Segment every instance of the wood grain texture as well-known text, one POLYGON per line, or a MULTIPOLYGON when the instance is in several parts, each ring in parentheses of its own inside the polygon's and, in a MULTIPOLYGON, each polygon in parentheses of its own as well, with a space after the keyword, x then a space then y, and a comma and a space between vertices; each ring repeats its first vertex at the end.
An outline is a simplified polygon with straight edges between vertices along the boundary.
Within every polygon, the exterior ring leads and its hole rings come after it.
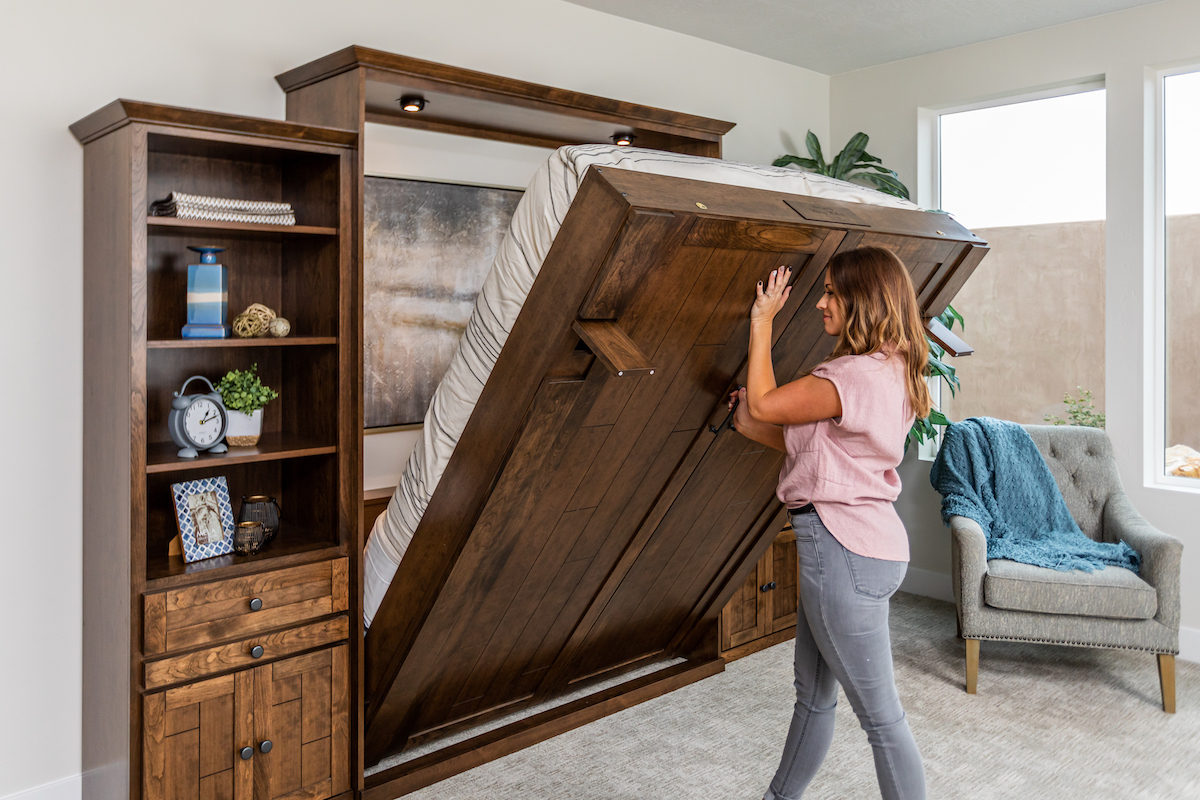
POLYGON ((611 675, 656 657, 716 655, 719 616, 740 586, 744 597, 725 647, 741 647, 794 626, 797 610, 793 542, 774 490, 783 456, 718 425, 727 415, 723 398, 745 375, 749 309, 756 282, 781 263, 794 266, 794 290, 773 331, 773 359, 781 382, 799 377, 822 360, 832 346, 815 311, 822 271, 835 253, 869 242, 897 251, 923 286, 976 241, 961 228, 944 237, 932 231, 951 227, 943 216, 822 201, 802 204, 805 210, 832 220, 843 210, 870 226, 861 232, 802 217, 777 193, 593 168, 578 195, 367 636, 368 662, 367 761, 563 693, 585 681, 611 675), (565 348, 579 339, 617 370, 593 368, 571 379, 555 376, 565 348), (617 377, 625 354, 595 333, 616 331, 655 368, 654 376, 617 377))
POLYGON ((1176 712, 1175 671, 1175 656, 1171 654, 1158 654, 1157 658, 1163 711, 1172 715, 1176 712))
MULTIPOLYGON (((733 127, 731 123, 574 92, 356 46, 352 46, 277 76, 276 80, 289 96, 356 74, 364 75, 359 104, 371 121, 549 147, 593 141, 607 143, 613 132, 634 131, 640 146, 720 157, 720 138, 733 127), (407 93, 421 94, 429 103, 421 114, 400 113, 394 100, 407 93)), ((333 120, 319 116, 296 116, 289 107, 290 119, 317 119, 328 124, 333 120)))
POLYGON ((349 632, 349 623, 346 617, 337 618, 260 636, 246 640, 147 663, 145 667, 145 684, 148 689, 159 688, 173 683, 186 681, 217 672, 249 666, 259 661, 250 654, 251 647, 261 645, 265 652, 263 658, 272 659, 346 639, 349 632))
POLYGON ((113 102, 71 125, 70 130, 82 144, 86 144, 123 126, 134 122, 165 124, 212 131, 234 131, 259 136, 344 146, 356 146, 357 132, 337 129, 323 129, 313 126, 267 119, 243 117, 207 111, 120 99, 113 102))
POLYGON ((654 374, 655 368, 652 362, 616 323, 602 320, 576 320, 573 324, 573 329, 610 372, 618 377, 635 377, 654 374))

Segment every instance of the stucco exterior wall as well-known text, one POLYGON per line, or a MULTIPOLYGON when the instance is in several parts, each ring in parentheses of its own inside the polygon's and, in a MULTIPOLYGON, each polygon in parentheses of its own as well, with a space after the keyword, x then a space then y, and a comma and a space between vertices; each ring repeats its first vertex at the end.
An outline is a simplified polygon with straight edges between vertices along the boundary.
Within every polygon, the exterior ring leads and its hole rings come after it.
MULTIPOLYGON (((977 351, 972 356, 952 360, 963 386, 955 398, 943 392, 943 408, 952 420, 984 415, 1026 423, 1041 423, 1047 413, 1066 418, 1066 408, 1061 402, 1064 391, 1078 397, 1078 386, 1092 391, 1096 409, 1103 412, 1105 396, 1104 308, 1105 222, 1097 221, 982 229, 976 231, 992 249, 952 304, 968 321, 964 337, 977 351)), ((1200 451, 1200 215, 1169 217, 1167 224, 1167 444, 1185 444, 1200 451)))

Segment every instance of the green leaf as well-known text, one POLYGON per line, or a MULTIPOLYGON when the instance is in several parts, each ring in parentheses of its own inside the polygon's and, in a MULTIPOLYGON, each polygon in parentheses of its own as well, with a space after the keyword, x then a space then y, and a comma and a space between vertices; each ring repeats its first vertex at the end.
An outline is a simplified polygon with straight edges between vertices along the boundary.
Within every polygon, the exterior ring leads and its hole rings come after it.
POLYGON ((815 171, 820 170, 816 160, 803 158, 793 155, 784 155, 774 161, 772 166, 783 167, 794 164, 801 167, 815 171))
POLYGON ((880 159, 865 152, 865 149, 859 158, 860 162, 882 163, 880 159))
POLYGON ((951 422, 942 412, 935 410, 931 410, 928 420, 934 425, 947 426, 951 424, 951 422))
POLYGON ((839 154, 835 158, 832 165, 832 177, 840 179, 846 179, 864 151, 869 139, 865 133, 859 132, 852 137, 839 154))
POLYGON ((810 155, 818 165, 817 171, 823 174, 828 174, 828 167, 824 159, 818 138, 810 129, 806 137, 806 146, 810 155))
POLYGON ((905 199, 909 199, 909 193, 906 187, 897 179, 889 175, 870 173, 864 172, 856 176, 872 184, 881 191, 905 199))

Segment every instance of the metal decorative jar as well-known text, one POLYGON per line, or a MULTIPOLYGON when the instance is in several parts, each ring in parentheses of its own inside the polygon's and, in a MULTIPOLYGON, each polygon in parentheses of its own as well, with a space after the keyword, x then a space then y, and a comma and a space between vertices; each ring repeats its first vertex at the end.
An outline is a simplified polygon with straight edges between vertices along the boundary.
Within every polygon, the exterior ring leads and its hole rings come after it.
POLYGON ((252 521, 261 523, 264 530, 265 538, 264 544, 270 542, 276 535, 279 529, 281 514, 279 505, 273 497, 261 495, 243 496, 239 513, 239 522, 252 521))
POLYGON ((232 544, 235 552, 244 555, 251 555, 259 552, 267 541, 262 523, 257 521, 240 521, 234 531, 232 544))

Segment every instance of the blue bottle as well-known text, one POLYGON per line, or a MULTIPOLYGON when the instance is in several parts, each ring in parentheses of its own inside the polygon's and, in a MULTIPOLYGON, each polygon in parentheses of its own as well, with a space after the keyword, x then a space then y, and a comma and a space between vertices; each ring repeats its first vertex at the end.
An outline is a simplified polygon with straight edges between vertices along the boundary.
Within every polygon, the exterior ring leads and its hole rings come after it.
POLYGON ((222 252, 225 248, 210 246, 189 246, 188 249, 201 254, 201 263, 188 265, 187 296, 187 323, 182 330, 182 338, 228 338, 231 334, 231 328, 226 322, 228 303, 228 279, 226 266, 216 263, 216 254, 222 252))

